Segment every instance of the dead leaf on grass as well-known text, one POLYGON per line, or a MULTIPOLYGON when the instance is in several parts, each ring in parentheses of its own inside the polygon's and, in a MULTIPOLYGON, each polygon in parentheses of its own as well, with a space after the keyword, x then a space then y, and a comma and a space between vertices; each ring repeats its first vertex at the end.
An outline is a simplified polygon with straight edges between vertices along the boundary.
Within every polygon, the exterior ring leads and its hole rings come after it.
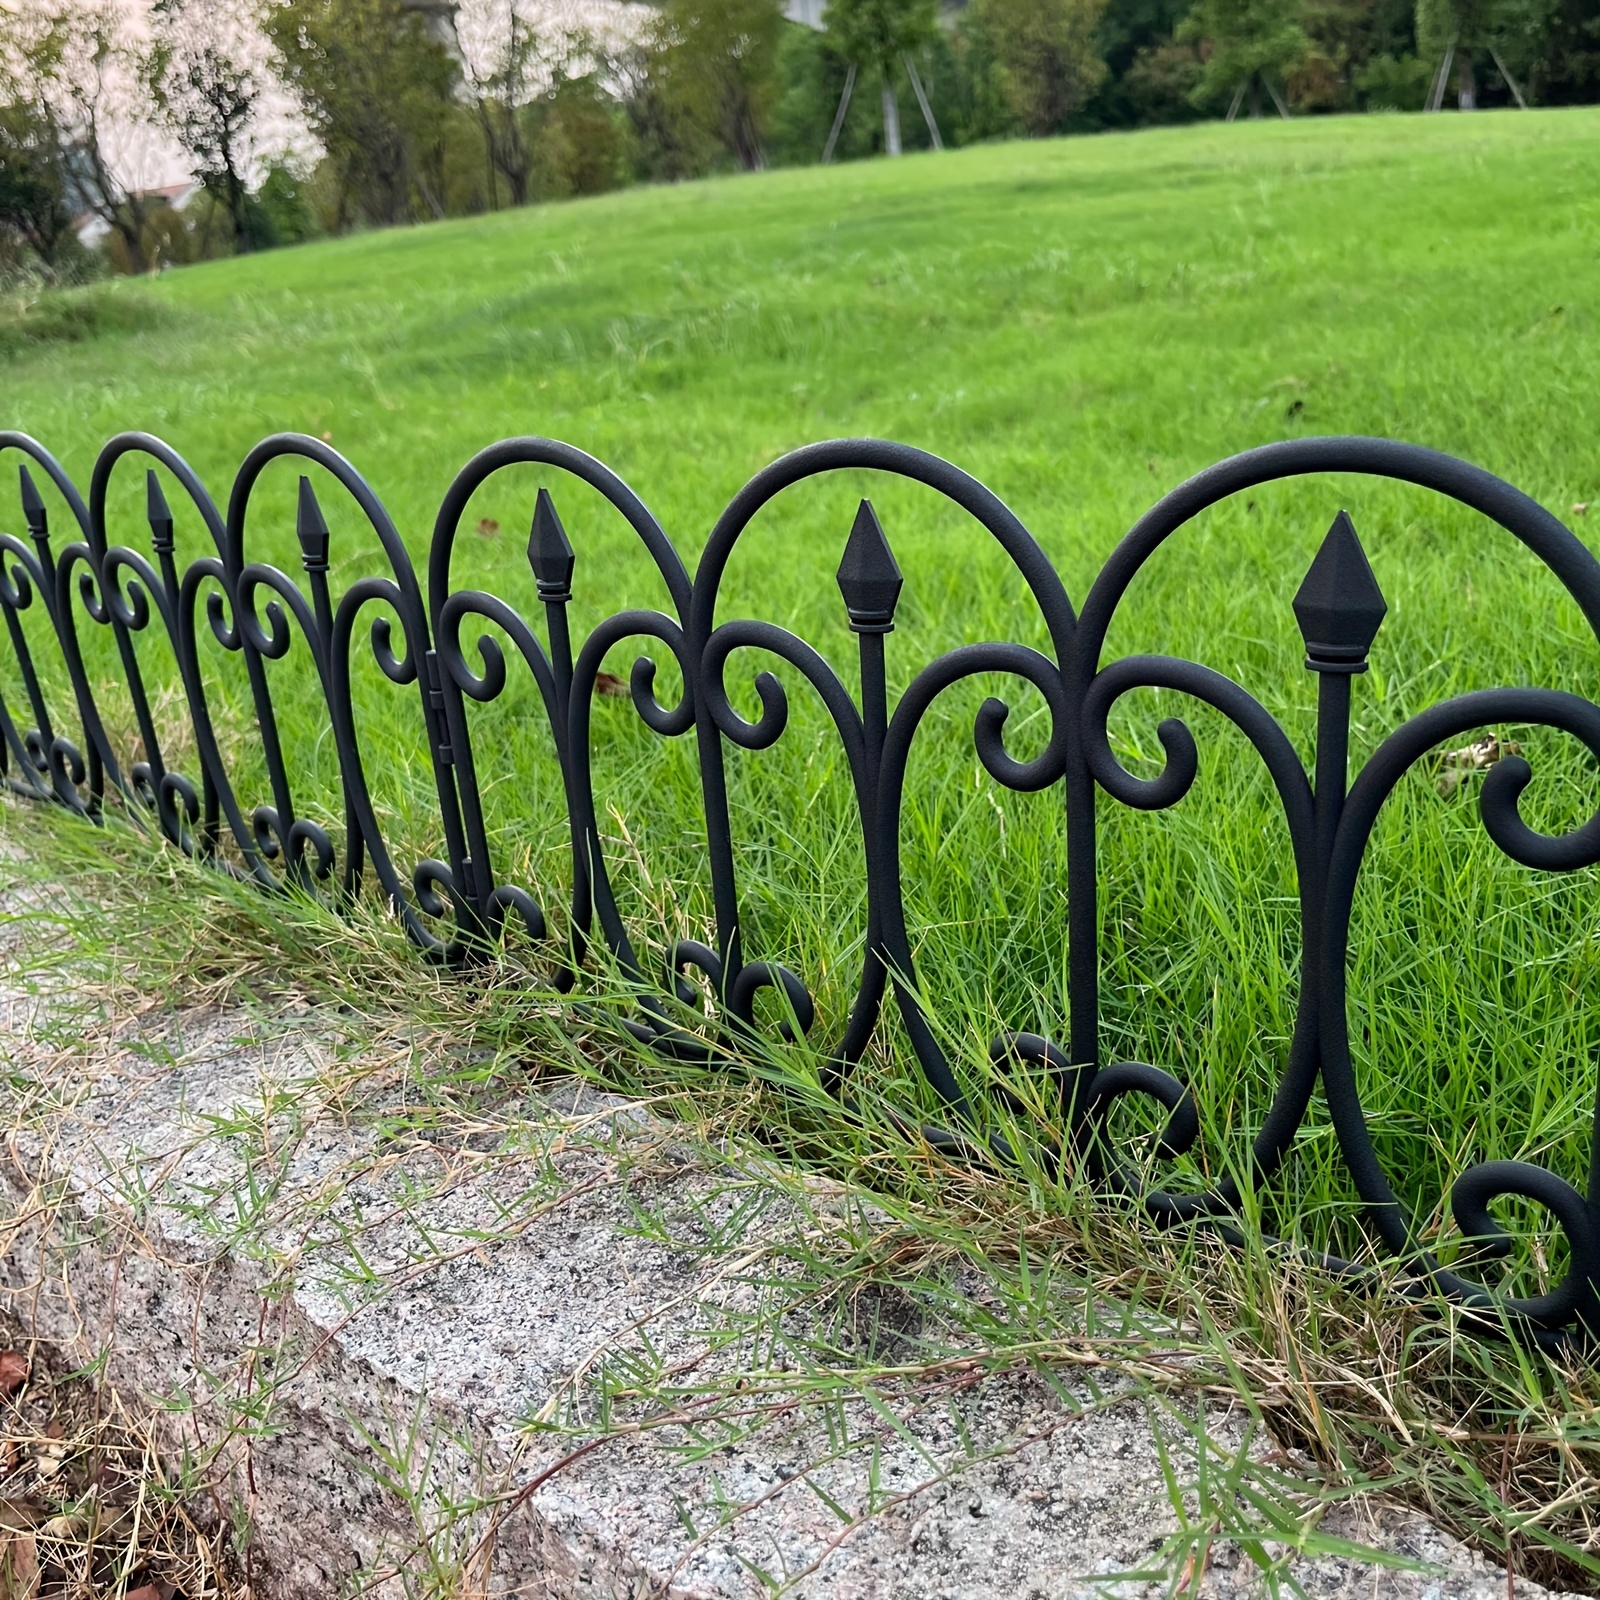
POLYGON ((36 1542, 31 1534, 14 1534, 0 1538, 0 1600, 34 1600, 38 1593, 40 1580, 36 1542))
POLYGON ((1589 510, 1592 503, 1588 501, 1574 502, 1571 508, 1573 514, 1578 515, 1585 515, 1589 510))
POLYGON ((616 674, 606 671, 600 671, 595 677, 594 692, 597 696, 620 697, 627 695, 628 685, 625 680, 616 674))
POLYGON ((124 1600, 174 1600, 176 1591, 173 1585, 164 1582, 159 1585, 155 1583, 148 1583, 125 1593, 124 1600))
POLYGON ((1520 744, 1491 733, 1473 744, 1454 750, 1435 754, 1434 765, 1437 772, 1436 787, 1441 795, 1447 797, 1476 772, 1485 771, 1505 757, 1522 753, 1520 744))
POLYGON ((49 1511, 43 1502, 26 1498, 0 1498, 0 1537, 12 1535, 30 1530, 49 1517, 49 1511))
POLYGON ((28 1379, 30 1369, 28 1361, 21 1353, 14 1349, 0 1350, 0 1395, 10 1395, 28 1379))
POLYGON ((501 529, 498 521, 490 517, 485 516, 478 522, 476 530, 480 536, 488 538, 496 536, 501 529))

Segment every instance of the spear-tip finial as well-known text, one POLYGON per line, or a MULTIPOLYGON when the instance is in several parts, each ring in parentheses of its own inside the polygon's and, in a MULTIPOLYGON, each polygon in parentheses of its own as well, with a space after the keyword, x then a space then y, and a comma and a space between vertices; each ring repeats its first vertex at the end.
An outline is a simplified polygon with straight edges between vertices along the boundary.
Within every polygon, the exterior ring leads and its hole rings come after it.
POLYGON ((847 608, 851 629, 864 633, 885 633, 892 630, 895 610, 904 580, 870 500, 861 500, 837 574, 837 582, 847 608))
POLYGON ((527 550, 529 564, 535 576, 539 598, 546 602, 564 602, 570 598, 575 555, 548 491, 542 486, 538 491, 527 550))
POLYGON ((168 554, 174 549, 174 520, 155 470, 150 468, 147 472, 147 519, 151 532, 153 549, 159 554, 168 554))
POLYGON ((1292 603, 1307 648, 1307 664, 1312 670, 1351 673, 1364 672, 1369 651, 1388 608, 1348 514, 1341 510, 1334 520, 1292 603))
POLYGON ((301 475, 299 483, 296 532, 302 553, 303 566, 308 573, 326 572, 329 564, 330 533, 309 477, 301 475))
POLYGON ((20 477, 20 494, 23 513, 31 535, 37 541, 42 541, 47 537, 48 529, 47 511, 33 478, 26 465, 21 465, 19 469, 20 477))

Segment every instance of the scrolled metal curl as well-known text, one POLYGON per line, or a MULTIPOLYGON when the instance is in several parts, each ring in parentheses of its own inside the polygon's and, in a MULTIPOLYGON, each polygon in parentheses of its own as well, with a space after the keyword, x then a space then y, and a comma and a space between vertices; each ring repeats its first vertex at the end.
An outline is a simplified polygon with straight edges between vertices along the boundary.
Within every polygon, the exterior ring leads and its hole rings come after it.
MULTIPOLYGON (((61 798, 65 799, 68 791, 74 792, 88 780, 88 769, 84 756, 70 739, 58 735, 50 741, 47 753, 47 764, 61 798)), ((74 809, 84 809, 80 802, 74 809)))
POLYGON ((1529 868, 1565 872, 1593 865, 1600 860, 1600 809, 1589 821, 1566 835, 1548 836, 1531 829, 1522 821, 1519 803, 1521 794, 1533 780, 1533 768, 1521 756, 1512 755, 1501 758, 1486 774, 1479 793, 1480 814, 1489 836, 1508 857, 1529 868))
POLYGON ((664 737, 675 737, 688 731, 694 724, 694 699, 687 682, 677 704, 671 708, 663 706, 655 695, 654 688, 658 667, 653 657, 641 655, 633 661, 629 675, 630 698, 639 716, 651 730, 664 737))
MULTIPOLYGON (((815 1004, 803 981, 788 968, 779 963, 761 961, 744 964, 728 994, 728 1011, 749 1029, 756 1028, 754 1009, 756 995, 764 988, 777 989, 785 996, 801 1035, 809 1034, 815 1022, 815 1004)), ((785 1018, 778 1025, 778 1032, 786 1043, 797 1043, 796 1028, 785 1018)))
POLYGON ((714 993, 720 995, 724 976, 724 965, 719 954, 701 941, 679 938, 669 949, 664 966, 664 985, 681 1005, 692 1008, 700 1002, 699 991, 682 975, 692 968, 704 973, 712 986, 714 993))
MULTIPOLYGON (((202 812, 201 798, 192 782, 178 772, 168 771, 163 773, 157 788, 156 802, 159 816, 169 830, 169 836, 181 840, 201 820, 202 812)), ((193 850, 192 836, 185 848, 190 854, 193 850)))
POLYGON ((0 606, 16 612, 26 610, 32 605, 35 587, 42 591, 46 581, 35 556, 13 535, 0 532, 0 552, 13 558, 14 564, 8 569, 0 556, 0 606))
POLYGON ((1510 1256, 1513 1242, 1488 1209, 1493 1199, 1515 1197, 1530 1200, 1553 1213, 1567 1237, 1571 1257, 1568 1269, 1558 1286, 1542 1295, 1529 1297, 1498 1297, 1454 1273, 1448 1275, 1456 1291, 1469 1306, 1502 1309, 1514 1319, 1523 1319, 1539 1327, 1556 1327, 1568 1321, 1594 1296, 1593 1284, 1600 1279, 1600 1263, 1593 1212, 1582 1194, 1550 1171, 1521 1161, 1501 1160, 1481 1162, 1459 1174, 1450 1191, 1450 1209, 1473 1254, 1502 1260, 1510 1256))
POLYGON ((455 877, 448 864, 431 858, 426 858, 418 862, 413 870, 411 882, 417 905, 428 916, 441 919, 451 915, 460 892, 455 877))
POLYGON ((193 785, 180 774, 165 771, 157 778, 151 763, 142 760, 130 766, 129 777, 133 793, 154 811, 163 834, 191 856, 197 850, 191 828, 201 817, 200 798, 193 785))
MULTIPOLYGON (((375 660, 386 678, 396 685, 405 686, 417 681, 419 651, 403 621, 401 630, 405 645, 404 654, 398 656, 393 649, 393 619, 386 614, 373 618, 369 631, 369 643, 375 660)), ((407 598, 393 579, 370 577, 357 580, 341 596, 338 608, 339 628, 348 634, 355 614, 369 604, 378 603, 391 607, 403 617, 407 608, 407 598)))
POLYGON ((297 817, 290 829, 288 839, 290 850, 297 864, 303 860, 303 846, 309 846, 312 852, 312 869, 314 877, 320 881, 331 877, 337 864, 337 854, 328 833, 321 825, 308 818, 297 817))
POLYGON ((76 587, 79 599, 91 621, 104 627, 112 622, 112 613, 101 592, 101 580, 93 552, 87 542, 79 541, 64 547, 58 559, 57 572, 58 588, 64 592, 68 587, 74 568, 81 564, 84 569, 76 574, 76 587))
POLYGON ((310 606, 295 581, 277 568, 266 564, 252 562, 239 573, 235 586, 239 631, 251 647, 266 660, 282 660, 291 647, 293 637, 283 605, 287 604, 302 634, 317 655, 318 624, 310 606), (257 597, 263 589, 270 595, 264 608, 257 609, 257 597))
POLYGON ((1139 689, 1169 689, 1208 704, 1237 726, 1258 752, 1277 790, 1300 868, 1305 872, 1313 825, 1313 798, 1309 780, 1290 739, 1270 713, 1242 687, 1219 672, 1190 661, 1153 655, 1125 657, 1104 667, 1090 683, 1083 707, 1083 749, 1088 768, 1095 781, 1118 801, 1138 810, 1154 811, 1173 807, 1188 794, 1198 775, 1198 747, 1187 724, 1175 717, 1163 719, 1156 729, 1168 759, 1162 773, 1152 779, 1142 779, 1124 769, 1110 746, 1108 727, 1110 712, 1119 699, 1139 689))
MULTIPOLYGON (((118 545, 107 550, 101 559, 100 570, 104 591, 104 610, 107 620, 113 620, 132 632, 141 632, 148 626, 151 615, 151 597, 154 596, 164 621, 168 621, 164 585, 147 560, 139 552, 118 545)), ((80 578, 80 593, 83 589, 83 574, 80 578)))
POLYGON ((217 586, 206 591, 205 606, 208 625, 217 641, 226 650, 237 653, 242 647, 243 635, 231 620, 226 574, 220 561, 202 559, 194 563, 186 573, 183 584, 184 609, 191 610, 200 582, 210 578, 217 586))
POLYGON ((542 943, 549 937, 544 911, 527 891, 517 886, 504 884, 495 887, 487 899, 492 912, 512 911, 516 913, 528 937, 536 943, 542 943))
POLYGON ((470 590, 452 592, 439 611, 436 623, 436 647, 440 660, 461 692, 478 703, 491 703, 504 691, 508 681, 507 660, 498 642, 491 635, 479 634, 475 645, 484 669, 479 674, 472 671, 461 637, 461 626, 468 617, 479 616, 503 628, 529 667, 548 706, 555 702, 555 686, 549 660, 530 627, 515 609, 497 597, 482 591, 470 590))
POLYGON ((866 800, 866 748, 862 717, 847 689, 826 659, 808 643, 787 630, 765 621, 742 619, 723 623, 710 635, 702 655, 701 693, 709 716, 720 731, 739 747, 756 752, 772 747, 787 729, 789 709, 787 694, 776 675, 764 669, 752 680, 762 708, 755 722, 747 721, 732 705, 726 686, 727 663, 734 652, 743 648, 761 649, 778 656, 797 669, 821 698, 842 741, 861 799, 866 800))
POLYGON ((896 815, 911 746, 922 721, 936 699, 957 683, 980 674, 996 673, 1022 678, 1042 695, 1051 714, 1050 732, 1043 749, 1030 760, 1018 761, 1004 747, 1004 728, 1010 712, 1006 703, 992 696, 982 702, 974 718, 973 738, 976 752, 991 777, 1016 792, 1037 792, 1059 781, 1064 774, 1068 731, 1067 703, 1058 667, 1047 657, 1029 647, 1005 642, 989 642, 960 646, 924 666, 905 692, 891 717, 883 754, 883 775, 893 775, 896 815))
POLYGON ((326 880, 336 870, 337 852, 325 829, 319 824, 307 818, 296 818, 286 830, 278 810, 270 805, 259 805, 252 811, 251 820, 258 851, 265 860, 274 861, 280 858, 297 870, 303 866, 305 848, 309 846, 312 853, 311 871, 316 880, 326 880))
POLYGON ((1105 1129, 1112 1108, 1120 1098, 1136 1095, 1154 1100, 1170 1113, 1154 1152, 1165 1161, 1175 1159, 1194 1147, 1200 1132, 1198 1109, 1191 1090, 1167 1070, 1142 1062, 1115 1062, 1097 1070, 1086 1090, 1085 1122, 1090 1125, 1090 1150, 1102 1175, 1127 1196, 1140 1198, 1154 1214, 1179 1217, 1198 1213, 1199 1198, 1146 1190, 1131 1171, 1111 1160, 1105 1148, 1105 1129))

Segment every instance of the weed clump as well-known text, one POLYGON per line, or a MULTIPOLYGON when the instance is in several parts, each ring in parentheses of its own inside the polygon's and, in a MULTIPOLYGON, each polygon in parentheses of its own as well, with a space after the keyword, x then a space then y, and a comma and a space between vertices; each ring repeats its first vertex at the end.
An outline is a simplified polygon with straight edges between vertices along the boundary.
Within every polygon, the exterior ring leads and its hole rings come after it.
POLYGON ((103 338, 146 331, 158 322, 158 313, 148 298, 103 285, 70 289, 13 286, 0 292, 0 360, 11 360, 46 346, 85 343, 103 338))

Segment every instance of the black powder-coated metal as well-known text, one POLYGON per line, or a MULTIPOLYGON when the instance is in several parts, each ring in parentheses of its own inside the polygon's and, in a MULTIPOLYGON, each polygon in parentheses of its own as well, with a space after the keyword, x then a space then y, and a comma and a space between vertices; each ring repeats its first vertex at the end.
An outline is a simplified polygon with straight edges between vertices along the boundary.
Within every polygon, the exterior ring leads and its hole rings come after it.
MULTIPOLYGON (((28 539, 0 532, 0 607, 27 710, 0 702, 4 779, 10 791, 99 819, 113 802, 187 852, 272 891, 303 890, 338 910, 371 875, 417 945, 434 960, 466 964, 491 948, 509 918, 548 945, 545 913, 527 889, 500 880, 491 846, 467 708, 504 692, 511 668, 493 637, 465 644, 462 629, 481 619, 502 632, 536 683, 564 784, 572 853, 570 932, 548 975, 555 990, 572 991, 596 937, 644 997, 624 1026, 659 1050, 712 1060, 759 1034, 757 994, 779 991, 782 1039, 812 1030, 816 1006, 799 974, 744 953, 724 760, 726 744, 760 751, 784 735, 789 703, 776 675, 759 673, 755 721, 734 709, 725 682, 730 657, 747 647, 770 651, 812 685, 832 720, 849 766, 866 862, 866 936, 856 999, 840 1034, 824 1046, 831 1088, 845 1099, 891 992, 923 1074, 948 1107, 948 1128, 923 1131, 943 1146, 1003 1160, 1014 1153, 962 1087, 919 996, 899 851, 908 762, 922 721, 947 688, 982 672, 1026 681, 1049 707, 1051 736, 1038 756, 1020 761, 1006 748, 1006 704, 986 699, 973 727, 977 760, 994 781, 1017 792, 1062 788, 1067 848, 1069 1038, 1005 1034, 990 1049, 1002 1098, 1007 1066, 1032 1065, 1055 1079, 1065 1139, 1042 1158, 1077 1163, 1163 1220, 1210 1219, 1226 1232, 1243 1196, 1231 1177, 1201 1195, 1153 1189, 1115 1157, 1105 1119, 1119 1097, 1145 1096, 1166 1111, 1161 1154, 1187 1151, 1201 1133, 1196 1100, 1179 1079, 1155 1064, 1100 1059, 1096 793, 1143 811, 1173 807, 1196 780, 1197 743, 1180 719, 1160 723, 1165 769, 1147 780, 1120 766, 1106 731, 1113 704, 1135 688, 1169 689, 1214 707, 1249 739, 1273 781, 1288 828, 1300 888, 1301 964, 1297 1018, 1280 1084, 1254 1140, 1248 1169, 1259 1183, 1283 1163, 1320 1085, 1355 1187, 1383 1244, 1406 1262, 1416 1292, 1437 1288, 1490 1328, 1510 1324, 1546 1341, 1600 1328, 1600 1141, 1584 1195, 1550 1171, 1515 1161, 1483 1161, 1459 1175, 1449 1199, 1458 1226, 1484 1257, 1510 1249, 1488 1203, 1518 1195, 1550 1211, 1566 1238, 1571 1267, 1554 1291, 1529 1299, 1501 1297, 1429 1255, 1379 1163, 1359 1099, 1347 1033, 1346 984, 1352 897, 1377 813, 1404 774, 1443 742, 1484 726, 1543 725, 1572 734, 1600 759, 1600 705, 1553 689, 1503 688, 1459 695, 1406 720, 1347 781, 1352 679, 1363 672, 1387 608, 1350 518, 1339 511, 1293 603, 1317 689, 1317 749, 1309 774, 1281 725, 1239 685, 1203 664, 1155 655, 1101 662, 1107 629, 1132 580, 1171 534, 1218 501, 1281 478, 1328 473, 1370 475, 1422 486, 1473 508, 1512 533, 1560 579, 1600 638, 1600 564, 1557 518, 1493 475, 1436 452, 1376 438, 1308 438, 1249 451, 1202 472, 1157 503, 1116 546, 1076 615, 1056 570, 1021 522, 985 486, 942 459, 900 444, 846 439, 798 449, 754 476, 718 519, 693 577, 653 515, 617 475, 573 446, 541 438, 510 439, 481 452, 452 482, 435 521, 424 587, 382 502, 340 454, 309 436, 274 435, 248 454, 222 515, 193 471, 158 438, 127 432, 101 451, 86 502, 60 465, 30 437, 7 431, 0 448, 21 453, 21 505, 28 539), (1047 653, 1005 640, 961 646, 927 664, 891 706, 884 662, 904 581, 877 516, 863 500, 843 546, 836 578, 859 654, 860 702, 812 645, 769 621, 717 619, 719 589, 738 539, 773 497, 804 479, 864 468, 919 482, 946 497, 993 537, 1026 583, 1051 644, 1047 653), (685 686, 674 706, 656 698, 654 661, 637 658, 628 689, 640 718, 663 738, 695 733, 717 942, 677 941, 658 985, 646 975, 618 905, 598 823, 591 765, 593 696, 608 651, 641 638, 670 650, 685 686), (538 489, 527 550, 545 635, 500 597, 452 585, 452 553, 470 497, 498 472, 528 464, 573 476, 601 495, 635 532, 665 586, 671 609, 611 615, 574 646, 568 616, 576 557, 548 488, 538 489), (400 871, 387 844, 368 784, 352 696, 352 654, 359 613, 376 602, 388 608, 369 627, 376 664, 396 686, 416 685, 448 859, 400 871), (246 556, 250 499, 265 469, 285 457, 317 466, 339 484, 381 543, 389 571, 330 590, 330 531, 309 477, 301 476, 296 520, 304 582, 246 556), (265 664, 287 653, 296 630, 310 646, 343 782, 344 860, 324 828, 298 813, 265 664), (271 799, 245 811, 218 746, 198 649, 202 595, 206 627, 245 666, 271 799), (166 766, 136 641, 158 625, 172 647, 198 753, 197 779, 166 766), (83 623, 112 631, 144 758, 123 771, 107 734, 79 640, 83 623), (151 556, 108 541, 106 499, 123 458, 145 458, 151 556), (54 722, 21 618, 37 601, 61 658, 84 737, 81 750, 54 722), (172 512, 157 467, 180 491, 215 551, 178 569, 172 512), (47 475, 70 511, 76 536, 57 551, 34 473, 47 475), (716 1017, 702 1030, 683 1020, 700 995, 693 973, 714 997, 716 1017)), ((1531 831, 1517 807, 1532 770, 1511 754, 1483 776, 1480 814, 1495 845, 1527 868, 1565 872, 1600 862, 1600 814, 1564 837, 1531 831)))

